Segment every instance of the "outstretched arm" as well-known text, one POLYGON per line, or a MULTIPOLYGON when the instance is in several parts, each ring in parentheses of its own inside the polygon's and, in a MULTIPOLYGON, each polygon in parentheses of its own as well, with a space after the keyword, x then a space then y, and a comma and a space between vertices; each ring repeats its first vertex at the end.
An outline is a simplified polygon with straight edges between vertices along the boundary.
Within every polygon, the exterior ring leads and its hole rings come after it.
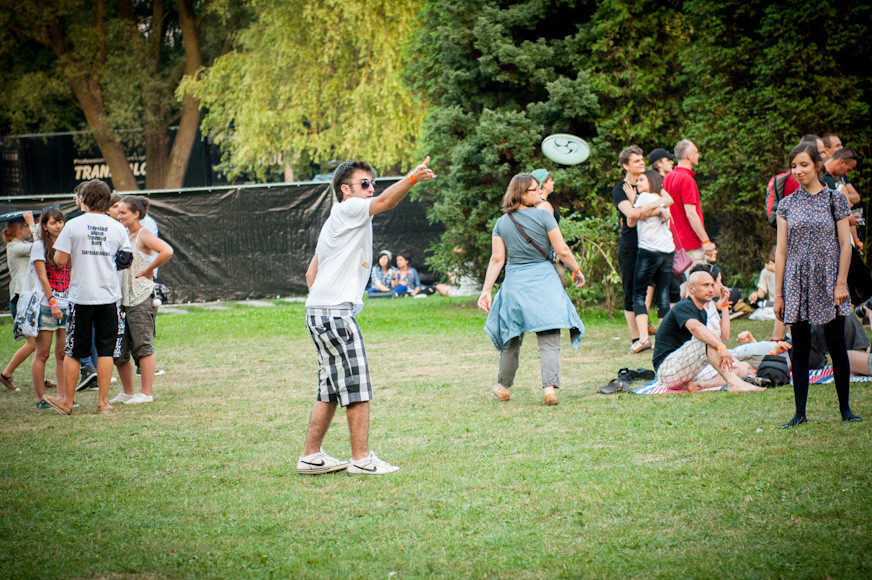
POLYGON ((425 181, 433 179, 434 175, 433 171, 426 166, 431 161, 428 155, 423 163, 419 165, 407 176, 387 189, 377 197, 370 203, 369 214, 374 215, 392 209, 397 206, 400 202, 408 193, 414 184, 420 181, 425 181))

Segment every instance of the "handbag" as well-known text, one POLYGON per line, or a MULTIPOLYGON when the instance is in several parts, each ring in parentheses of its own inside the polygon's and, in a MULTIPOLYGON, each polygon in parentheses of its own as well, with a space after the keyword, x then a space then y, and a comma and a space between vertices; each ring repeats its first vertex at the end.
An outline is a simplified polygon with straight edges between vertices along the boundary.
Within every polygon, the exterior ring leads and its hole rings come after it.
MULTIPOLYGON (((872 273, 863 260, 861 255, 857 248, 852 246, 852 251, 847 280, 847 285, 852 304, 857 305, 863 304, 866 300, 872 297, 872 273)), ((832 201, 832 194, 830 194, 830 207, 837 239, 838 241, 838 235, 835 216, 832 201)))
POLYGON ((16 317, 13 324, 13 338, 17 341, 29 337, 37 337, 39 330, 39 325, 40 307, 44 294, 41 288, 37 288, 33 290, 22 292, 19 296, 17 307, 16 317))
POLYGON ((679 248, 674 253, 672 270, 673 274, 677 276, 682 274, 692 265, 692 260, 688 254, 683 248, 679 248))
POLYGON ((511 212, 507 214, 518 230, 527 242, 531 244, 546 260, 552 263, 560 279, 562 285, 565 289, 566 283, 565 274, 558 267, 559 261, 548 254, 531 238, 515 219, 511 212))

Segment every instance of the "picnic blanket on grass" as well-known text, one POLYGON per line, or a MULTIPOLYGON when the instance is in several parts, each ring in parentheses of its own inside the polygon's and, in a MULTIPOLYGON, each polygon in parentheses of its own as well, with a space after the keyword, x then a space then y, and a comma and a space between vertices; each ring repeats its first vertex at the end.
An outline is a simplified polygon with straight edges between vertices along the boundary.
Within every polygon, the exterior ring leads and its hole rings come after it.
MULTIPOLYGON (((656 379, 647 383, 641 387, 632 391, 635 394, 645 395, 668 394, 678 394, 687 393, 687 390, 683 388, 678 389, 665 387, 656 379)), ((832 366, 826 366, 820 369, 814 369, 809 371, 809 384, 833 384, 833 373, 832 366)), ((872 382, 872 377, 852 374, 850 377, 850 383, 859 383, 872 382)), ((703 389, 699 392, 727 390, 726 386, 703 389)))

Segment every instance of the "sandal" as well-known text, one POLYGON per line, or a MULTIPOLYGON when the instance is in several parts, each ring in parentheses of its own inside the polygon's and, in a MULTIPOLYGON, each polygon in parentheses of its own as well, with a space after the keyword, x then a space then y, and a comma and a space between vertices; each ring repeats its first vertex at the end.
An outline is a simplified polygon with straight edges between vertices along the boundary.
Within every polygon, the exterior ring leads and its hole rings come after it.
POLYGON ((652 348, 651 342, 649 338, 643 342, 637 342, 631 349, 631 354, 637 354, 644 351, 652 348))
POLYGON ((604 386, 599 388, 597 392, 601 394, 614 394, 620 392, 624 392, 629 391, 629 384, 619 379, 611 379, 608 384, 604 386))

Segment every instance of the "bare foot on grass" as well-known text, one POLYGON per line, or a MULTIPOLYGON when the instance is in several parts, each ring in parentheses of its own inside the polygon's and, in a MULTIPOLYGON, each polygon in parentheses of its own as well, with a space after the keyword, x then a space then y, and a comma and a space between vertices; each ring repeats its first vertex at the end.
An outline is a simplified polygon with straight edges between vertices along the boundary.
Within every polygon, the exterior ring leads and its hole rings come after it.
POLYGON ((737 384, 733 385, 728 385, 727 392, 734 393, 742 393, 763 391, 767 390, 763 387, 759 387, 749 383, 740 380, 737 384))

